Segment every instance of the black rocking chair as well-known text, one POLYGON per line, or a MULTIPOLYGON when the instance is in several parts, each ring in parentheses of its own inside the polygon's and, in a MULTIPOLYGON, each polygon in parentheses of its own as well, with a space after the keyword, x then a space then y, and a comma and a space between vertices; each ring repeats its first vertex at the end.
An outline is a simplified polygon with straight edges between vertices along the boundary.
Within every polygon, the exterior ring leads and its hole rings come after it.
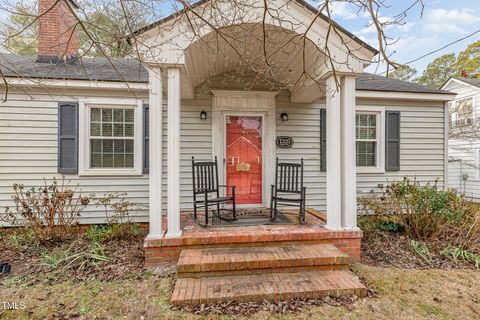
POLYGON ((218 176, 218 170, 217 157, 215 157, 214 161, 195 161, 194 157, 192 157, 192 171, 193 193, 193 219, 200 225, 206 227, 209 223, 209 217, 208 215, 209 207, 216 206, 216 211, 213 217, 228 221, 236 221, 236 215, 235 192, 235 186, 219 185, 218 176), (222 209, 224 211, 231 212, 232 216, 228 217, 223 217, 219 214, 221 210, 220 206, 229 202, 232 203, 232 210, 222 209), (200 209, 203 208, 205 213, 205 224, 202 224, 197 218, 198 209, 200 209), (231 188, 231 196, 220 196, 220 188, 231 188), (213 197, 209 195, 213 193, 213 197))
POLYGON ((273 223, 277 216, 278 211, 277 209, 278 205, 289 206, 299 206, 300 216, 300 223, 305 223, 305 205, 306 187, 303 186, 303 159, 301 159, 301 163, 285 163, 279 162, 277 157, 276 163, 275 185, 271 186, 270 218, 273 223))

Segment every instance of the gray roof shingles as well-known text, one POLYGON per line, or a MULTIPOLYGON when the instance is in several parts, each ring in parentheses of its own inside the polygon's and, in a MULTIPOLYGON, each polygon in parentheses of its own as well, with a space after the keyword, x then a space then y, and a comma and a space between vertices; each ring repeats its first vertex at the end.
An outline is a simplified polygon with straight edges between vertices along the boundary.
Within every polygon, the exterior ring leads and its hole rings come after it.
POLYGON ((450 92, 443 90, 414 83, 381 76, 368 73, 363 73, 356 78, 356 89, 359 90, 384 91, 395 92, 427 93, 441 94, 450 93, 450 92))
MULTIPOLYGON (((36 62, 36 57, 32 56, 25 56, 13 54, 0 54, 0 67, 4 76, 20 78, 49 79, 98 81, 119 82, 148 83, 148 72, 137 59, 128 59, 84 58, 76 62, 52 64, 36 62)), ((356 88, 359 90, 423 93, 449 93, 446 91, 400 80, 393 79, 367 73, 363 73, 356 78, 356 88)))
POLYGON ((0 54, 0 67, 4 76, 11 77, 25 78, 46 79, 78 80, 101 81, 134 82, 144 83, 148 81, 148 73, 138 60, 132 59, 81 58, 80 60, 68 63, 61 62, 56 64, 44 63, 38 63, 35 56, 25 56, 13 54, 0 54))
POLYGON ((464 82, 475 86, 480 87, 480 79, 474 78, 457 77, 453 77, 453 78, 464 82))

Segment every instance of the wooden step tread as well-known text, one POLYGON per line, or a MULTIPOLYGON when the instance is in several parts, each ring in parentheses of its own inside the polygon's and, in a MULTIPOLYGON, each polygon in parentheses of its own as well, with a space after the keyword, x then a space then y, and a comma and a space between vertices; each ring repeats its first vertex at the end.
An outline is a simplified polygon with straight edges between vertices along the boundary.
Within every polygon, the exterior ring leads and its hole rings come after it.
POLYGON ((213 303, 231 301, 240 301, 238 302, 269 300, 283 300, 293 298, 321 298, 327 296, 332 296, 336 297, 348 295, 356 295, 362 297, 366 295, 367 289, 351 271, 345 270, 323 270, 319 271, 308 271, 292 273, 274 273, 258 275, 250 275, 195 278, 182 278, 177 280, 171 300, 172 304, 192 304, 213 303))
POLYGON ((248 270, 263 269, 277 269, 297 267, 348 265, 350 262, 350 257, 342 252, 332 244, 307 244, 305 245, 294 244, 288 245, 253 247, 219 248, 197 249, 183 250, 180 255, 177 265, 177 273, 211 272, 248 270))

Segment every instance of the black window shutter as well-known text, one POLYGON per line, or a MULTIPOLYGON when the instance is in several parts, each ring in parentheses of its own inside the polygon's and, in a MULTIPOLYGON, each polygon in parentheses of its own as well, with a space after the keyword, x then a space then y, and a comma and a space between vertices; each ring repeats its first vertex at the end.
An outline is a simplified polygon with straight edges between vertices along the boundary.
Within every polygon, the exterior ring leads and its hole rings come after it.
POLYGON ((58 151, 57 160, 58 172, 67 174, 78 173, 78 102, 59 102, 58 111, 58 151))
POLYGON ((144 104, 143 111, 143 162, 143 172, 145 173, 149 173, 149 106, 148 104, 144 104))
POLYGON ((326 137, 326 109, 320 109, 320 167, 321 171, 326 171, 326 142, 327 144, 326 137))
POLYGON ((387 111, 386 114, 386 164, 385 171, 400 171, 400 112, 396 111, 387 111))

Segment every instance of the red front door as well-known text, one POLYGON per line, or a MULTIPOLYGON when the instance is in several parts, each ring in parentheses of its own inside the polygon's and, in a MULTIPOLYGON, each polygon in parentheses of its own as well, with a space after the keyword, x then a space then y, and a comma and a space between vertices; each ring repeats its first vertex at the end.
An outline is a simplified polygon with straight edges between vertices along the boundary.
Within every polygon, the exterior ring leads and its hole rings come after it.
POLYGON ((227 184, 228 186, 236 185, 236 204, 262 204, 262 117, 258 116, 226 116, 226 150, 227 184))

